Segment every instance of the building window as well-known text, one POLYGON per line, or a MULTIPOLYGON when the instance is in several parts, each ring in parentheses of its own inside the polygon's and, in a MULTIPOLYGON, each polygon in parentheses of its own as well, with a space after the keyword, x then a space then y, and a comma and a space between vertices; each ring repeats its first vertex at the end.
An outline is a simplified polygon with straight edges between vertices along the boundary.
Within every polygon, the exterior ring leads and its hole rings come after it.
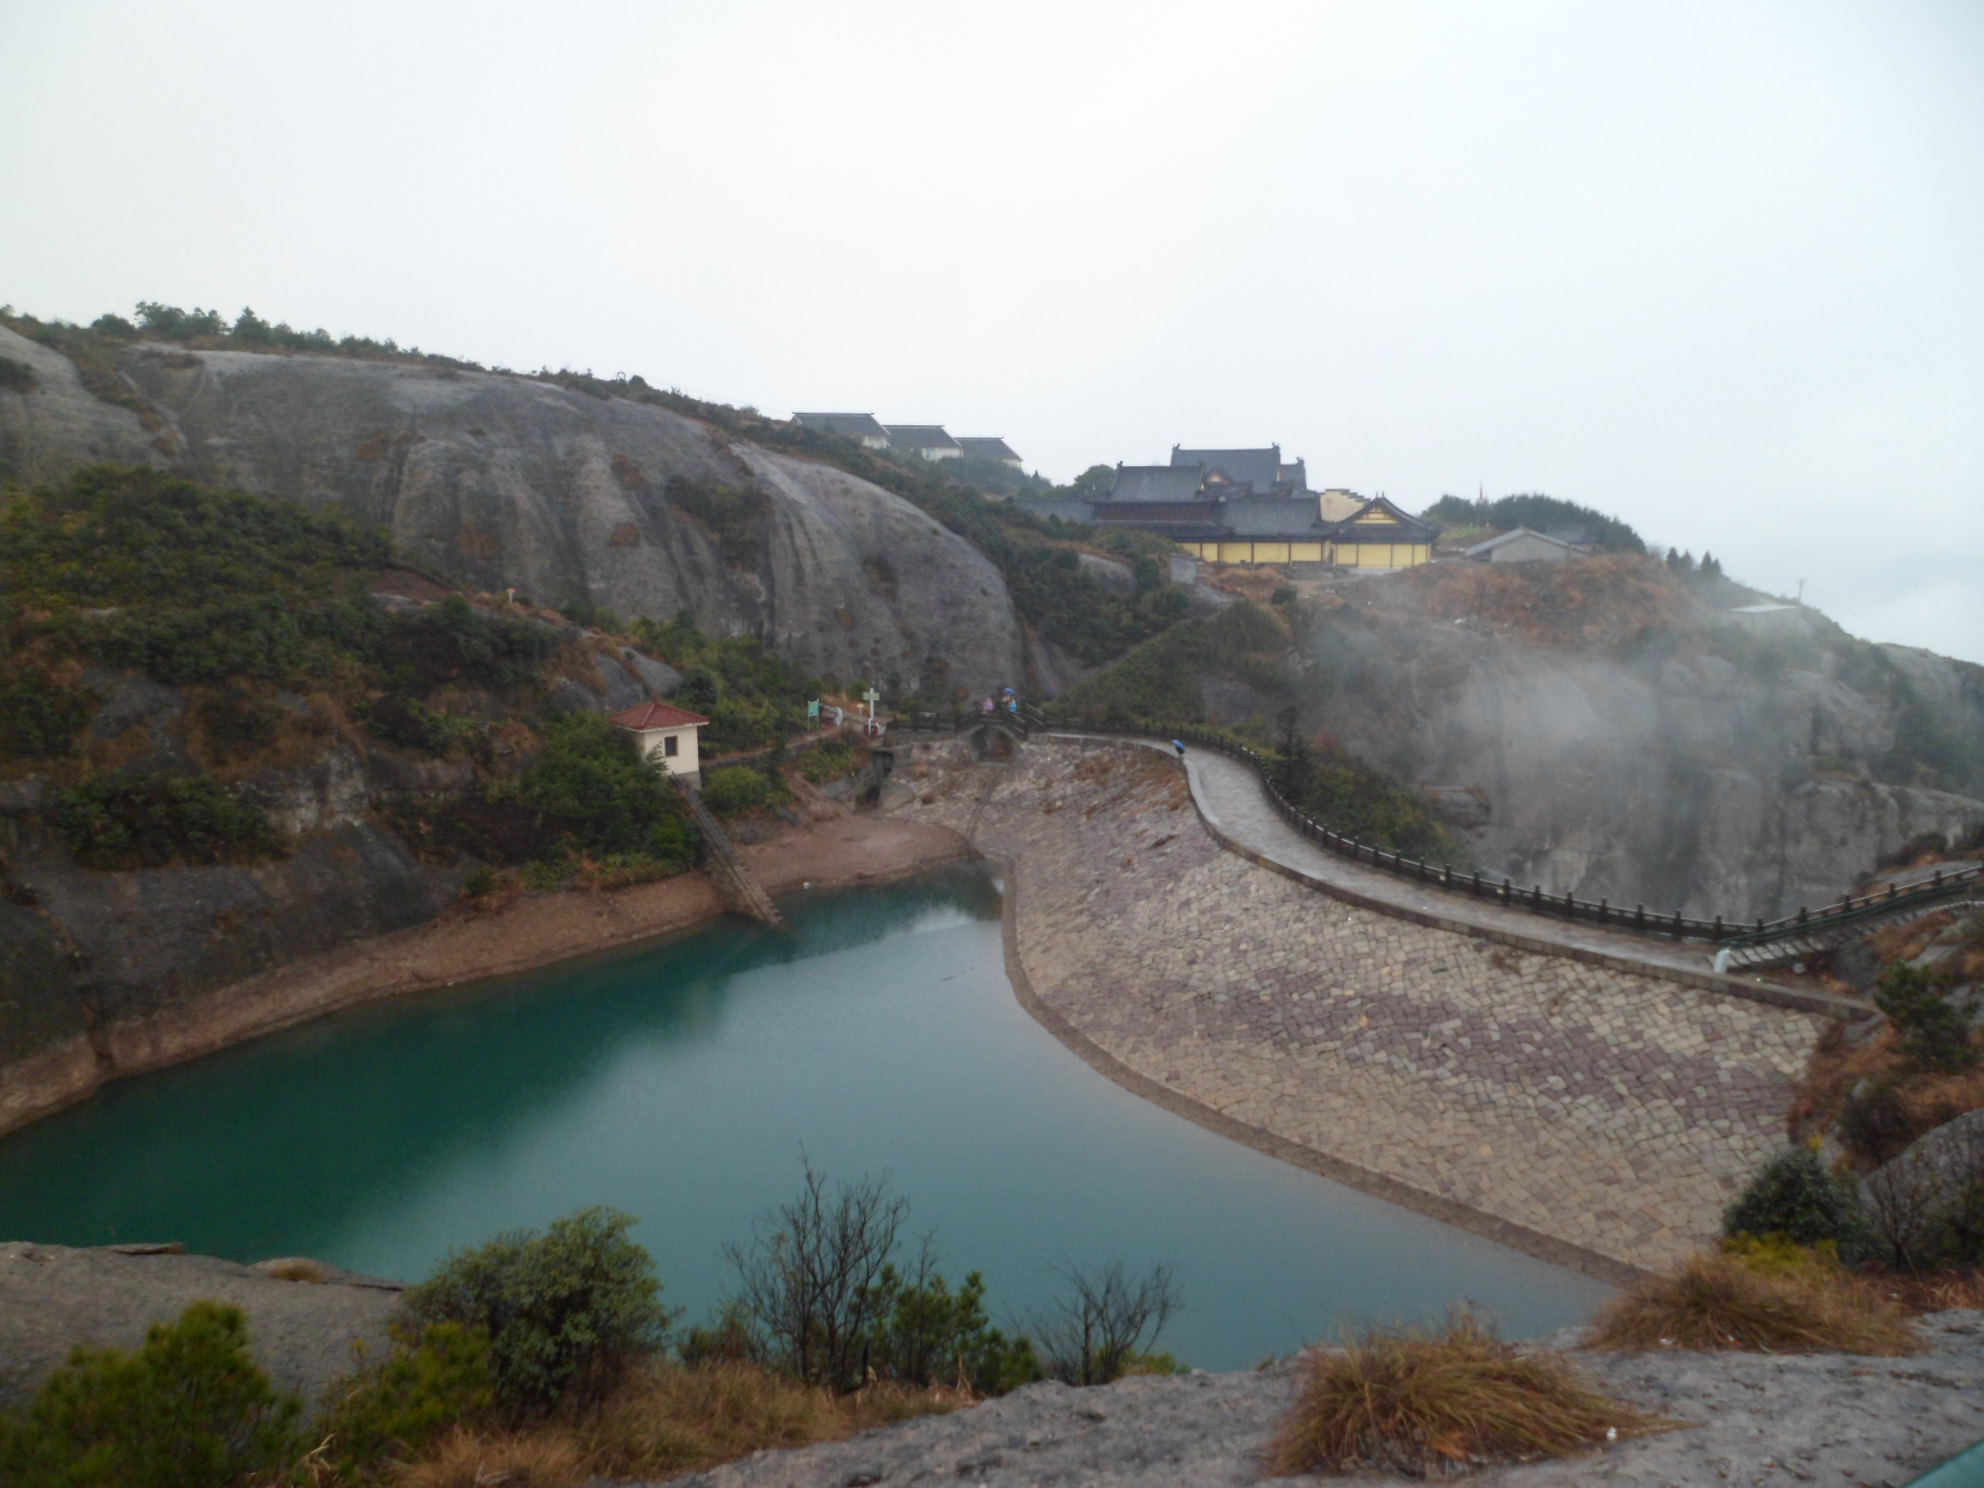
POLYGON ((665 737, 663 743, 663 751, 666 757, 678 756, 680 740, 680 736, 671 734, 665 737))

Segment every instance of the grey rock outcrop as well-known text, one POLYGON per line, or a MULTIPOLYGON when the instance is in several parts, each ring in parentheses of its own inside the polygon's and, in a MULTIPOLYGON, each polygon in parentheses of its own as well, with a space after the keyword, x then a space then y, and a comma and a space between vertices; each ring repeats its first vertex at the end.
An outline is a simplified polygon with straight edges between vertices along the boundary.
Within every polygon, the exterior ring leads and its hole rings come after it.
MULTIPOLYGON (((1984 821, 1984 799, 1875 778, 1907 723, 1899 699, 1804 669, 1759 676, 1705 651, 1636 664, 1538 647, 1455 628, 1404 624, 1332 630, 1328 647, 1309 660, 1301 686, 1306 727, 1331 729, 1347 746, 1425 787, 1478 792, 1484 811, 1460 840, 1485 871, 1616 904, 1645 903, 1649 911, 1770 918, 1833 901, 1881 856, 1926 833, 1957 839, 1984 821)), ((1885 648, 1914 686, 1916 698, 1953 737, 1984 738, 1984 670, 1922 652, 1885 648)))
POLYGON ((40 385, 30 393, 0 394, 0 452, 23 479, 48 480, 92 459, 145 463, 385 526, 409 557, 474 589, 518 588, 533 600, 667 620, 685 608, 714 634, 753 634, 809 672, 873 680, 891 693, 955 682, 977 691, 1022 676, 1022 635, 1000 572, 970 544, 900 498, 832 467, 727 439, 719 430, 650 403, 601 397, 509 375, 333 358, 133 346, 119 373, 163 429, 155 434, 138 413, 94 398, 67 359, 0 327, 0 354, 30 364, 40 385), (668 482, 674 477, 762 489, 769 506, 756 527, 756 562, 726 562, 716 535, 670 500, 668 482))
MULTIPOLYGON (((1923 1321, 1931 1353, 1904 1362, 1837 1355, 1781 1356, 1683 1353, 1571 1355, 1576 1367, 1607 1392, 1649 1413, 1673 1419, 1678 1428, 1572 1458, 1468 1471, 1463 1481, 1486 1488, 1581 1488, 1593 1484, 1630 1484, 1650 1488, 1724 1488, 1731 1483, 1787 1488, 1814 1483, 1902 1483, 1966 1447, 1984 1431, 1984 1313, 1952 1311, 1923 1321)), ((1100 1389, 1036 1384, 974 1408, 803 1450, 762 1453, 710 1471, 671 1480, 677 1488, 835 1488, 951 1482, 997 1483, 1005 1488, 1231 1488, 1263 1481, 1265 1448, 1299 1387, 1299 1367, 1287 1361, 1252 1373, 1128 1379, 1100 1389)), ((1385 1488, 1426 1480, 1362 1472, 1348 1482, 1385 1488)), ((1343 1477, 1300 1476, 1276 1482, 1341 1484, 1343 1477)))
POLYGON ((247 1316, 251 1353, 278 1388, 298 1393, 314 1405, 326 1384, 352 1368, 352 1343, 362 1341, 377 1352, 387 1346, 387 1321, 398 1305, 399 1286, 323 1268, 323 1282, 281 1280, 247 1266, 209 1257, 178 1254, 136 1254, 25 1243, 0 1243, 0 1410, 19 1410, 75 1347, 133 1349, 143 1344, 148 1326, 173 1321, 194 1301, 209 1300, 240 1307, 247 1316))

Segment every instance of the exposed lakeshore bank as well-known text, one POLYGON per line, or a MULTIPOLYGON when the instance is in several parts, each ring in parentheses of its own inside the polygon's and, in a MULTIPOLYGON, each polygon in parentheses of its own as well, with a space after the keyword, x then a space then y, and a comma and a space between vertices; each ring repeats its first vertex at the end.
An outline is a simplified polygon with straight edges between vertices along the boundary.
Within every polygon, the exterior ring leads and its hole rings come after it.
MULTIPOLYGON (((612 891, 571 890, 521 897, 494 909, 458 906, 432 921, 288 964, 145 1015, 109 1020, 86 1039, 69 1040, 0 1071, 0 1136, 82 1101, 110 1081, 184 1062, 345 1008, 536 970, 581 957, 686 933, 722 917, 726 906, 705 874, 698 872, 612 891)), ((974 856, 962 835, 939 824, 862 814, 826 817, 738 849, 755 876, 772 893, 887 883, 974 856)))
POLYGON ((1235 1140, 1444 1221, 1616 1284, 1677 1260, 1718 1231, 1721 1207, 1782 1140, 1790 1091, 1828 1017, 1577 957, 1541 954, 1328 898, 1222 845, 1200 819, 1182 773, 1150 751, 1104 740, 1030 743, 1012 764, 977 764, 952 742, 918 744, 897 769, 913 792, 896 813, 952 826, 1009 869, 1006 960, 1018 996, 1036 1017, 1092 1066, 1137 1093, 1235 1140))

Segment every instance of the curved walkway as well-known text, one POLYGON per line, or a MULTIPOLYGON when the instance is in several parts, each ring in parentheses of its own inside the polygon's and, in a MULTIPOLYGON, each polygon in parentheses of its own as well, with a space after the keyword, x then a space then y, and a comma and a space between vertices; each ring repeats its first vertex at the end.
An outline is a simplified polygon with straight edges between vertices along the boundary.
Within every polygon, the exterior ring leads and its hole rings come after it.
MULTIPOLYGON (((1208 828, 1228 847, 1258 864, 1343 901, 1433 927, 1472 935, 1534 953, 1558 955, 1767 1003, 1842 1017, 1874 1010, 1864 1002, 1775 981, 1761 975, 1735 976, 1712 972, 1710 956, 1697 945, 1563 921, 1409 881, 1331 853, 1291 828, 1267 801, 1253 772, 1239 761, 1209 751, 1189 750, 1185 764, 1195 805, 1208 828)), ((1131 743, 1168 757, 1171 752, 1158 743, 1069 732, 1043 736, 1087 743, 1131 743)))
POLYGON ((1717 1231, 1721 1208, 1783 1140, 1789 1094, 1828 1018, 1808 1009, 1730 995, 1691 971, 1541 945, 1528 950, 1498 930, 1465 927, 1430 912, 1370 904, 1221 834, 1248 825, 1204 770, 1199 803, 1174 764, 1122 740, 1039 740, 1008 764, 977 764, 954 742, 919 744, 898 762, 896 778, 910 787, 893 813, 965 829, 977 848, 1009 865, 1008 958, 1017 992, 1039 1019, 1101 1072, 1202 1124, 1309 1169, 1610 1281, 1674 1261, 1717 1231))

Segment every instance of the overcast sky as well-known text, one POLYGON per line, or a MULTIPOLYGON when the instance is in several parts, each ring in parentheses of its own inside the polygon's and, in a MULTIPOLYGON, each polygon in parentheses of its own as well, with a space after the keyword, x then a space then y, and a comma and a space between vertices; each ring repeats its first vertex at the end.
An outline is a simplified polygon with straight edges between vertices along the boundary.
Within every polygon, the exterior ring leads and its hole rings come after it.
POLYGON ((623 372, 765 411, 838 408, 1007 438, 1041 472, 1063 480, 1092 463, 1163 461, 1171 445, 1280 444, 1319 484, 1382 492, 1415 511, 1445 493, 1542 491, 1620 514, 1653 542, 1714 551, 1737 578, 1813 601, 1858 633, 1984 661, 1984 2, 1602 3, 868 3, 334 4, 0 0, 0 300, 39 315, 86 320, 146 297, 379 336, 492 363, 623 372))

